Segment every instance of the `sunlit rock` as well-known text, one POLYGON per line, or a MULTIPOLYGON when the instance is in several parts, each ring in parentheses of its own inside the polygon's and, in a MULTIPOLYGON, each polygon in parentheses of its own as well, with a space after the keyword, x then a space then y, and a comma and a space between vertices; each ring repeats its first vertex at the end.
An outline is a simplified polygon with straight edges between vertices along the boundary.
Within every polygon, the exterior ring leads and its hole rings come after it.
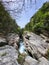
POLYGON ((10 33, 9 33, 7 37, 8 44, 13 46, 17 49, 18 48, 19 36, 18 34, 10 33))
POLYGON ((39 58, 45 55, 47 52, 49 45, 48 43, 44 41, 42 37, 33 33, 30 32, 29 35, 30 36, 28 40, 26 37, 27 37, 27 32, 24 36, 23 34, 23 38, 25 43, 24 44, 28 52, 29 51, 32 55, 33 57, 34 53, 38 59, 39 58))
POLYGON ((24 65, 37 65, 38 63, 38 61, 29 56, 28 55, 25 59, 24 65))
POLYGON ((18 55, 18 51, 11 46, 7 46, 9 45, 2 47, 0 47, 0 65, 19 65, 17 61, 18 55))
POLYGON ((46 58, 42 57, 43 58, 39 58, 39 64, 37 65, 49 65, 49 62, 46 58))

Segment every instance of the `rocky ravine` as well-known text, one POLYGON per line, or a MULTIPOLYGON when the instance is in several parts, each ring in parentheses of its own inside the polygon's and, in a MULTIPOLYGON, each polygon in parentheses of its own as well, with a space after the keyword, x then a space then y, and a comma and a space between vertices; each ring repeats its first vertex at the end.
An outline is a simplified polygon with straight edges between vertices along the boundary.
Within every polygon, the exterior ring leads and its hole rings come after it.
MULTIPOLYGON (((49 60, 45 58, 45 54, 47 53, 47 51, 49 49, 49 43, 45 42, 45 40, 39 36, 33 33, 26 33, 23 35, 23 39, 24 39, 24 45, 25 45, 25 47, 28 53, 30 53, 30 54, 25 56, 25 58, 22 60, 22 58, 21 57, 19 58, 19 52, 18 52, 18 43, 20 38, 19 38, 19 35, 16 34, 12 34, 11 33, 6 38, 0 37, 0 45, 2 43, 3 46, 0 47, 0 65, 49 65, 49 60), (21 61, 22 63, 20 63, 18 62, 18 58, 20 59, 19 61, 21 61), (3 45, 8 42, 8 45, 3 45), (22 60, 22 61, 21 61, 22 60), (23 61, 23 62, 22 61, 23 61)), ((23 55, 23 54, 22 54, 23 55)), ((22 56, 23 57, 23 56, 22 56)))

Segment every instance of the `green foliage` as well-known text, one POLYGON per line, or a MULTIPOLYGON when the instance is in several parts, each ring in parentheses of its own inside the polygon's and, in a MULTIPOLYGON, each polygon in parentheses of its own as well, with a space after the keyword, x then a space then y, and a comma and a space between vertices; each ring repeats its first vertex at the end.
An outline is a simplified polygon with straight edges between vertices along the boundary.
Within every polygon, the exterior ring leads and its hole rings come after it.
POLYGON ((19 33, 20 28, 16 23, 14 19, 13 20, 9 13, 5 10, 5 6, 4 8, 3 5, 0 1, 0 33, 2 33, 6 35, 9 33, 13 32, 18 33, 19 33))
POLYGON ((19 54, 17 61, 22 65, 23 65, 23 63, 25 59, 25 55, 19 54))
POLYGON ((25 26, 25 30, 26 30, 37 33, 37 34, 44 33, 42 31, 44 30, 48 32, 49 32, 49 2, 44 3, 43 5, 39 10, 39 12, 38 10, 36 14, 35 12, 35 15, 31 18, 29 23, 25 26))

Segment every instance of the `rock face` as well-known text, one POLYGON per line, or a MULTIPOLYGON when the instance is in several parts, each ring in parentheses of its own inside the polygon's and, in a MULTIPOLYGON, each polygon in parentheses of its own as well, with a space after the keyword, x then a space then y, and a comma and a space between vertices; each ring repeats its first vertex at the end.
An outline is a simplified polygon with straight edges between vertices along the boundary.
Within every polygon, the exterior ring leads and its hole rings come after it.
POLYGON ((7 46, 9 45, 2 47, 0 47, 0 65, 19 65, 17 61, 18 55, 18 51, 11 46, 7 46))
POLYGON ((8 34, 7 38, 8 44, 14 46, 16 48, 18 48, 17 42, 18 44, 19 40, 19 35, 17 34, 12 33, 8 34))
POLYGON ((25 59, 24 65, 37 65, 38 61, 29 56, 28 55, 25 59))
POLYGON ((46 58, 42 57, 43 58, 39 58, 39 62, 40 61, 38 65, 49 65, 49 62, 46 58))
POLYGON ((13 33, 9 33, 6 37, 0 37, 0 46, 2 46, 7 45, 7 44, 12 46, 16 48, 17 49, 18 49, 18 45, 19 39, 20 39, 18 34, 13 33))
POLYGON ((41 36, 39 36, 33 33, 26 33, 23 36, 24 41, 25 42, 24 45, 25 45, 26 49, 28 52, 30 56, 28 56, 25 59, 24 65, 49 65, 49 61, 45 58, 45 55, 47 52, 48 49, 49 49, 49 43, 46 42, 45 39, 43 39, 41 36), (30 57, 31 56, 31 57, 30 57))
POLYGON ((49 62, 46 58, 42 57, 38 59, 40 60, 37 60, 29 56, 28 55, 25 59, 24 65, 49 65, 49 62))
POLYGON ((27 34, 23 35, 24 41, 25 43, 24 44, 28 52, 31 53, 32 57, 34 56, 37 60, 38 59, 46 54, 48 49, 49 49, 49 43, 45 42, 44 39, 37 35, 33 33, 25 33, 27 34), (27 36, 28 36, 28 37, 27 38, 27 36))
POLYGON ((0 37, 0 43, 3 42, 7 43, 6 42, 6 39, 2 37, 0 37))
POLYGON ((0 47, 8 44, 6 38, 2 37, 0 37, 0 47))

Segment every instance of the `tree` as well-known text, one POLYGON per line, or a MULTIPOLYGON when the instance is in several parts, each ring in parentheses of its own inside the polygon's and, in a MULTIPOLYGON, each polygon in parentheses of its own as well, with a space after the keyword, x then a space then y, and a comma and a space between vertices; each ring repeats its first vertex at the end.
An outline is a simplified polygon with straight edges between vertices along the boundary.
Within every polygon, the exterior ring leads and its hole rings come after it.
POLYGON ((47 3, 44 3, 42 7, 36 12, 38 13, 33 14, 35 15, 31 17, 33 18, 31 18, 29 23, 25 26, 25 29, 38 34, 42 33, 45 34, 45 31, 49 36, 49 2, 45 2, 47 3), (29 26, 28 27, 28 25, 29 25, 29 26))
POLYGON ((2 4, 2 2, 0 2, 0 33, 4 33, 2 34, 7 35, 9 33, 13 33, 11 32, 18 33, 19 33, 19 28, 20 28, 17 24, 14 19, 13 20, 9 13, 5 10, 5 8, 2 4))

